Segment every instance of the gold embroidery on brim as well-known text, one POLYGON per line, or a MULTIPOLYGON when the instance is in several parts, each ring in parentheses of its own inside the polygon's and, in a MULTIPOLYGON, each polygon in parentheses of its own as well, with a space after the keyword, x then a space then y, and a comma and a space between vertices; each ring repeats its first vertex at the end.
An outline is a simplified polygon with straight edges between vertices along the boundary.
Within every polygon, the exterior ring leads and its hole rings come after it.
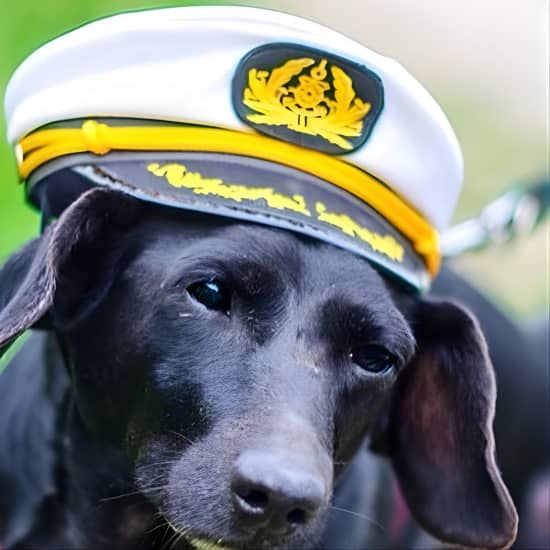
POLYGON ((343 137, 360 137, 363 127, 363 120, 371 108, 371 104, 356 96, 351 79, 342 69, 334 65, 329 68, 333 78, 331 86, 327 80, 327 60, 323 59, 305 75, 304 70, 316 62, 310 58, 300 58, 286 61, 282 66, 269 71, 252 68, 248 74, 248 87, 244 89, 243 102, 246 106, 260 114, 249 114, 246 118, 253 123, 285 127, 304 134, 317 135, 345 150, 351 150, 354 146, 343 137), (289 81, 298 76, 299 86, 288 86, 289 81), (333 86, 334 91, 332 100, 327 94, 333 86))
POLYGON ((152 163, 147 166, 147 170, 156 176, 165 178, 172 187, 191 189, 196 195, 213 195, 238 202, 245 200, 264 200, 269 207, 279 210, 290 210, 307 216, 311 215, 306 206, 306 202, 303 196, 297 194, 290 196, 286 196, 277 192, 273 188, 265 187, 250 187, 242 185, 227 184, 220 178, 206 178, 198 172, 189 172, 184 164, 173 163, 162 165, 158 163, 152 163))
POLYGON ((382 253, 391 259, 401 263, 404 256, 404 248, 390 235, 383 236, 360 225, 347 215, 328 212, 326 206, 320 202, 316 202, 317 219, 324 222, 339 228, 344 233, 353 237, 357 237, 370 245, 373 250, 382 253))

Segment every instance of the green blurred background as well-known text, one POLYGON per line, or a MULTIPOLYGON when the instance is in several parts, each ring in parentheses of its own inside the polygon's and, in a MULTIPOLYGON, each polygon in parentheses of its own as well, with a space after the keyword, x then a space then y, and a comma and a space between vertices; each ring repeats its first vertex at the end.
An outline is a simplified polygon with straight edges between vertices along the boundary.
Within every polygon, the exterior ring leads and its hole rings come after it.
MULTIPOLYGON (((449 2, 437 0, 340 0, 331 2, 300 0, 259 1, 238 3, 273 7, 311 18, 345 32, 377 51, 397 59, 430 90, 446 111, 463 147, 466 169, 466 184, 454 221, 476 214, 489 201, 514 184, 530 181, 548 172, 548 0, 496 0, 449 2)), ((483 288, 509 312, 517 316, 535 316, 544 314, 548 307, 549 224, 545 223, 532 236, 479 253, 467 255, 454 262, 456 267, 483 288)), ((17 65, 29 54, 46 41, 90 19, 125 10, 145 7, 185 5, 180 1, 155 2, 140 0, 0 0, 0 94, 2 98, 9 77, 17 65)), ((13 155, 5 140, 5 121, 2 115, 0 122, 0 263, 13 251, 38 231, 38 216, 24 203, 23 188, 18 185, 13 155)))

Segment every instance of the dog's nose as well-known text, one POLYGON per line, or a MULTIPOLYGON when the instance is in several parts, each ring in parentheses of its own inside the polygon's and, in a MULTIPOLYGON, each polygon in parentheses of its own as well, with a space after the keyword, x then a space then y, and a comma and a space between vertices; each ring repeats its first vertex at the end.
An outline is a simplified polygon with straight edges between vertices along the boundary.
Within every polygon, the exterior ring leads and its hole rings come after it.
POLYGON ((283 535, 308 522, 322 506, 326 493, 322 479, 315 469, 314 465, 310 468, 304 465, 299 465, 288 456, 283 454, 257 450, 249 450, 240 455, 235 464, 231 486, 240 522, 249 528, 255 530, 262 530, 265 535, 283 535))

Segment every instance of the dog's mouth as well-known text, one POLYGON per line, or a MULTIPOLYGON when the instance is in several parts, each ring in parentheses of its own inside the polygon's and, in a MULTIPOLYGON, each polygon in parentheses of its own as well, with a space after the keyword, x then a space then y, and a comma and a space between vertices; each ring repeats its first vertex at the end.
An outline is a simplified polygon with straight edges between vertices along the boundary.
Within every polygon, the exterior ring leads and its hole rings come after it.
POLYGON ((288 548, 288 543, 282 544, 278 544, 273 541, 264 540, 260 541, 257 539, 247 543, 227 542, 222 539, 214 540, 202 537, 195 537, 188 535, 184 535, 186 542, 195 550, 272 550, 276 548, 288 548))
POLYGON ((223 539, 216 540, 198 536, 194 536, 188 532, 180 535, 182 541, 185 541, 185 547, 189 546, 195 550, 258 550, 261 548, 269 549, 274 548, 274 544, 266 542, 263 544, 259 545, 259 543, 246 544, 232 543, 227 542, 223 539))
MULTIPOLYGON (((272 541, 270 542, 266 540, 261 542, 257 540, 246 543, 230 542, 223 539, 215 540, 200 536, 195 536, 190 533, 180 534, 182 540, 195 550, 255 550, 266 549, 264 550, 280 547, 272 541)), ((283 547, 287 547, 286 543, 283 547)))
POLYGON ((170 543, 172 548, 179 548, 182 542, 185 548, 190 547, 196 550, 237 550, 237 546, 226 544, 223 539, 215 540, 193 534, 188 530, 179 528, 170 521, 165 520, 173 534, 170 543))
POLYGON ((189 537, 185 537, 191 546, 197 550, 237 550, 234 547, 225 545, 221 539, 215 542, 211 540, 205 538, 195 537, 189 537))
POLYGON ((191 531, 178 528, 169 521, 169 525, 176 538, 170 543, 173 548, 180 548, 179 542, 186 548, 191 548, 195 550, 271 550, 275 548, 287 548, 288 544, 281 541, 277 542, 272 540, 263 539, 261 540, 257 539, 244 541, 228 541, 222 538, 216 539, 191 533, 191 531))

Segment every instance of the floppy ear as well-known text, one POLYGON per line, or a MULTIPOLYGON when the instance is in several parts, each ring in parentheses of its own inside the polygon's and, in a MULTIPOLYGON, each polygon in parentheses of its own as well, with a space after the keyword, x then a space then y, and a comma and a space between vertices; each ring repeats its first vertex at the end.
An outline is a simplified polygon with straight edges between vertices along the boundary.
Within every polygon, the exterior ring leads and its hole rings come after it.
POLYGON ((400 485, 413 514, 427 530, 442 540, 470 547, 505 548, 513 544, 517 529, 517 513, 495 463, 495 448, 492 427, 495 404, 495 381, 485 342, 475 319, 463 309, 451 303, 419 301, 414 315, 413 324, 418 350, 413 360, 405 369, 398 380, 392 400, 387 429, 387 447, 400 485))
POLYGON ((96 305, 109 288, 117 258, 116 233, 123 233, 125 228, 136 220, 140 208, 137 200, 117 192, 103 189, 94 189, 84 194, 67 209, 58 220, 50 225, 41 237, 33 241, 11 257, 0 272, 0 357, 21 333, 48 315, 54 325, 64 327, 76 322, 96 305))
MULTIPOLYGON (((94 189, 81 196, 40 236, 11 257, 0 271, 0 357, 23 331, 36 324, 58 330, 71 326, 93 309, 109 289, 117 263, 129 249, 127 241, 123 245, 121 237, 126 233, 128 226, 137 220, 142 205, 137 200, 110 190, 94 189)), ((59 352, 54 341, 36 332, 17 354, 0 378, 0 431, 3 443, 0 447, 0 543, 10 547, 25 537, 41 517, 41 506, 48 506, 47 499, 56 493, 61 432, 59 419, 68 379, 63 363, 56 360, 59 352)))

